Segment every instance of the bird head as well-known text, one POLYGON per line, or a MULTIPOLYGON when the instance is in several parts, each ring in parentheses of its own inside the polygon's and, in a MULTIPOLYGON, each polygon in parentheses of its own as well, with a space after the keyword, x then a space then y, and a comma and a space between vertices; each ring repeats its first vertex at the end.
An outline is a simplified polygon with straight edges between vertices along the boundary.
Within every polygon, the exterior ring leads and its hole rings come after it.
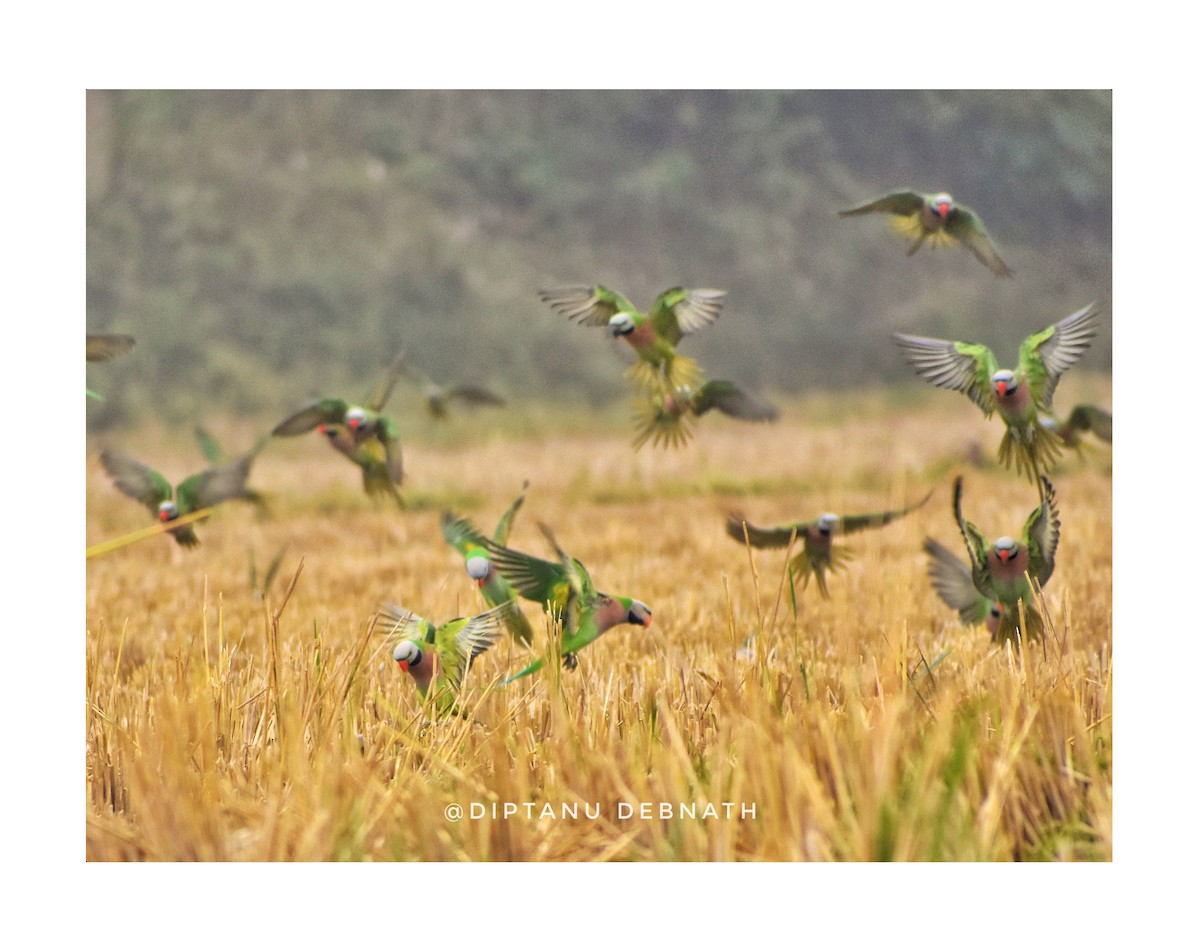
POLYGON ((406 673, 421 662, 423 654, 420 648, 410 640, 404 640, 397 644, 393 651, 393 658, 402 670, 406 673))
POLYGON ((359 407, 354 407, 347 410, 345 418, 345 422, 347 426, 356 431, 367 424, 367 416, 365 410, 359 407))
POLYGON ((161 522, 168 522, 176 519, 179 515, 178 508, 175 502, 171 501, 165 501, 159 504, 158 511, 158 516, 161 522))
POLYGON ((936 195, 931 199, 930 204, 931 208, 941 219, 945 220, 948 216, 953 207, 953 201, 951 196, 946 193, 941 193, 936 195))
POLYGON ((827 536, 831 534, 836 526, 839 518, 836 514, 829 513, 825 513, 817 520, 817 529, 822 535, 827 536))
POLYGON ((1005 369, 998 371, 992 375, 991 380, 995 393, 1001 397, 1011 396, 1018 390, 1019 383, 1012 370, 1005 369))
POLYGON ((472 579, 474 579, 477 585, 482 586, 483 582, 488 578, 491 568, 490 558, 484 552, 480 552, 468 556, 465 563, 467 572, 472 579))
POLYGON ((652 614, 650 609, 642 601, 631 600, 628 606, 628 612, 627 619, 629 623, 636 624, 646 627, 650 625, 652 614))
POLYGON ((992 549, 1001 562, 1007 563, 1015 559, 1019 553, 1020 548, 1016 541, 1010 537, 1005 536, 997 539, 992 549))
POLYGON ((632 315, 626 312, 622 312, 613 315, 610 319, 608 323, 611 335, 615 337, 625 336, 633 332, 636 326, 632 315))

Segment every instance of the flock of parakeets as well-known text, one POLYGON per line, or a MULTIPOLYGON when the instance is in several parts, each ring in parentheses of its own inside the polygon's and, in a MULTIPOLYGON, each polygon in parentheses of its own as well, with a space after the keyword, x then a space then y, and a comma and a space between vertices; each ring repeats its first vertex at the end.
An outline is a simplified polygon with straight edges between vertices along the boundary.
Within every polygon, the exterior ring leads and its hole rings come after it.
MULTIPOLYGON (((929 578, 938 596, 968 625, 984 624, 996 642, 1042 638, 1045 624, 1036 597, 1053 572, 1060 527, 1056 494, 1048 475, 1064 447, 1079 449, 1085 432, 1111 443, 1111 414, 1097 406, 1078 405, 1064 422, 1053 411, 1053 394, 1064 372, 1082 357, 1097 330, 1097 306, 1093 303, 1024 339, 1015 369, 1001 369, 992 351, 981 344, 896 334, 893 338, 919 375, 936 386, 965 393, 988 417, 998 412, 1005 425, 998 460, 1036 483, 1038 501, 1017 539, 1005 535, 990 542, 962 515, 963 478, 954 480, 953 511, 967 551, 967 562, 933 539, 925 540, 929 578)), ((476 616, 454 618, 440 625, 393 604, 383 605, 376 626, 394 640, 393 660, 415 681, 420 699, 440 714, 453 711, 467 666, 506 632, 521 649, 532 651, 534 631, 518 600, 533 601, 559 625, 556 653, 568 670, 576 666, 579 651, 618 624, 650 625, 651 608, 635 599, 599 591, 583 563, 567 554, 544 523, 539 525, 554 557, 546 560, 507 546, 515 517, 525 499, 524 489, 502 516, 490 539, 464 518, 447 511, 442 518, 443 538, 456 550, 490 608, 476 616)), ((607 328, 611 336, 623 338, 637 355, 626 375, 634 391, 635 450, 647 444, 682 447, 694 434, 694 422, 713 408, 739 421, 773 421, 779 413, 768 401, 728 380, 706 380, 701 365, 676 349, 681 339, 716 322, 723 308, 724 290, 672 288, 660 294, 647 314, 615 291, 596 285, 542 289, 539 298, 574 323, 607 328)), ((397 423, 382 412, 401 375, 420 383, 429 414, 441 419, 454 399, 473 405, 503 405, 503 398, 478 385, 443 386, 408 365, 401 353, 363 406, 338 398, 323 398, 283 420, 245 456, 194 474, 175 487, 140 461, 108 450, 100 458, 117 489, 144 504, 163 524, 227 500, 260 500, 246 485, 251 463, 269 438, 316 432, 361 470, 365 493, 404 505, 399 489, 404 473, 397 423)), ((918 502, 895 510, 840 516, 827 512, 812 520, 770 527, 751 524, 739 513, 729 514, 724 527, 731 538, 750 547, 795 550, 788 567, 794 590, 815 581, 821 597, 829 598, 828 574, 844 566, 851 550, 833 539, 884 525, 925 505, 933 491, 918 502)), ((899 230, 913 238, 910 256, 924 243, 960 243, 998 277, 1012 276, 976 214, 947 195, 898 191, 839 214, 890 213, 899 230)), ((131 337, 88 335, 87 360, 103 360, 129 351, 131 337)), ((169 530, 180 546, 199 544, 191 522, 169 530)), ((504 683, 526 676, 545 666, 540 656, 504 683)))

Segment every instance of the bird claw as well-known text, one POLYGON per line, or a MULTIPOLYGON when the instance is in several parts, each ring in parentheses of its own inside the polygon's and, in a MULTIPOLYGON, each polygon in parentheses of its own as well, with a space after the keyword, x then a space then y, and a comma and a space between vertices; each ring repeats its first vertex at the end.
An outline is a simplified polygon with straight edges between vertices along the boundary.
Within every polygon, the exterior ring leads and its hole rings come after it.
POLYGON ((563 655, 563 667, 568 670, 575 670, 578 664, 577 656, 572 651, 563 655))

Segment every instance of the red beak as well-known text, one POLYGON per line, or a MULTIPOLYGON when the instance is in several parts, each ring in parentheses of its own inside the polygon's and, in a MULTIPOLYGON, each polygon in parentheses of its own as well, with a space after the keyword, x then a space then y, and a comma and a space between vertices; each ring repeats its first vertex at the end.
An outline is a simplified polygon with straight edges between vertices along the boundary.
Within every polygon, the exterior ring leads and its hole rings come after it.
POLYGON ((168 521, 168 515, 166 511, 162 511, 159 513, 160 521, 163 522, 168 521))
POLYGON ((941 217, 944 218, 947 216, 950 208, 947 203, 940 203, 938 206, 938 212, 941 217))
POLYGON ((403 660, 397 662, 402 671, 407 673, 409 670, 409 665, 407 661, 403 660))
POLYGON ((319 424, 317 428, 318 433, 324 434, 326 431, 326 424, 319 424))
POLYGON ((997 382, 997 389, 1001 395, 1005 395, 1007 391, 1007 382, 1002 380, 997 382))
POLYGON ((478 588, 482 590, 485 579, 479 578, 474 580, 478 588))
POLYGON ((356 430, 361 422, 357 418, 353 418, 348 423, 350 428, 356 430))
POLYGON ((1009 558, 1009 550, 1005 549, 1001 549, 997 551, 1002 561, 1007 562, 1009 558))

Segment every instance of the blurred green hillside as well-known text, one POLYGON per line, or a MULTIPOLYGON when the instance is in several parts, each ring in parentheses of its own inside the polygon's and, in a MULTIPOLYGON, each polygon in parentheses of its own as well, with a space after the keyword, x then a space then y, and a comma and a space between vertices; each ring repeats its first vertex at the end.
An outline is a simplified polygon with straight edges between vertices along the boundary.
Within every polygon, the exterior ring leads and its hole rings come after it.
MULTIPOLYGON (((987 342, 1011 365, 1021 338, 1095 299, 1108 300, 1111 282, 1112 97, 1109 91, 932 92, 564 91, 92 91, 87 94, 87 330, 133 333, 138 347, 123 359, 87 366, 88 383, 107 399, 86 404, 90 429, 156 416, 183 422, 230 410, 272 421, 317 393, 362 395, 401 345, 417 366, 451 381, 473 376, 514 397, 610 403, 622 396, 623 344, 566 321, 536 299, 540 286, 601 282, 647 307, 659 291, 676 285, 723 288, 730 294, 716 324, 683 343, 710 374, 782 394, 916 380, 889 338, 897 330, 987 342), (835 212, 898 187, 949 191, 980 214, 1016 277, 1000 281, 962 249, 923 249, 910 259, 882 216, 838 219, 835 212)), ((1103 370, 1111 367, 1111 332, 1106 328, 1080 366, 1103 370)))

